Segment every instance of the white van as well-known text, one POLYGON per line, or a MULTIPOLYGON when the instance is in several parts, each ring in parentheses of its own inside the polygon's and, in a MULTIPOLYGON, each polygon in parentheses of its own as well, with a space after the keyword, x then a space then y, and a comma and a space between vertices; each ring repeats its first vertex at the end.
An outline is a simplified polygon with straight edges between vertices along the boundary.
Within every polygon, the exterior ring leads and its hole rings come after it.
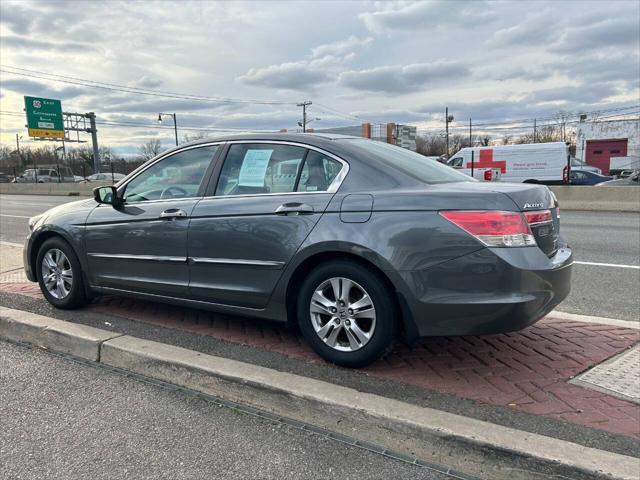
POLYGON ((496 176, 484 173, 488 170, 501 172, 499 181, 550 184, 567 184, 569 179, 570 159, 568 145, 563 142, 543 143, 464 148, 448 159, 448 165, 476 178, 494 181, 496 176))

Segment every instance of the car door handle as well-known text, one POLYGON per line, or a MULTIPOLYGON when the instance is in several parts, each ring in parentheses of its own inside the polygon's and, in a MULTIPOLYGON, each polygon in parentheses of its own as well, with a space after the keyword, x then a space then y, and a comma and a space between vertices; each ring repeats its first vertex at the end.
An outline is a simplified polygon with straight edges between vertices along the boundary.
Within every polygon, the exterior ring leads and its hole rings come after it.
POLYGON ((168 209, 160 213, 159 218, 162 220, 172 220, 181 218, 185 218, 187 217, 187 213, 183 210, 175 208, 171 208, 173 209, 168 209))
POLYGON ((275 213, 279 215, 304 215, 313 214, 314 210, 312 206, 302 203, 293 202, 291 203, 286 203, 281 205, 276 209, 275 213))

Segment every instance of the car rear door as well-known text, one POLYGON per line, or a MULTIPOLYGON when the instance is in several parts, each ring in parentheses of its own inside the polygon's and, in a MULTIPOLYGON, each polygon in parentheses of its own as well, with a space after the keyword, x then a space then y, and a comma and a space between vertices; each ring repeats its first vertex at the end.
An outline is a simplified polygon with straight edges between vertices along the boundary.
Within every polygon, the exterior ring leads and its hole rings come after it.
POLYGON ((190 269, 189 296, 194 299, 221 304, 257 308, 265 306, 286 265, 313 228, 331 200, 348 166, 345 162, 325 152, 286 142, 252 142, 230 143, 223 163, 219 165, 206 196, 196 206, 191 216, 188 245, 190 269))
POLYGON ((86 222, 85 240, 89 271, 89 280, 92 286, 170 296, 181 296, 187 293, 189 275, 187 261, 187 236, 189 219, 195 206, 203 194, 205 181, 210 175, 218 145, 208 144, 186 148, 170 154, 151 164, 121 187, 118 192, 123 201, 122 206, 115 208, 109 205, 100 205, 91 212, 86 222), (171 176, 165 175, 170 170, 171 176))

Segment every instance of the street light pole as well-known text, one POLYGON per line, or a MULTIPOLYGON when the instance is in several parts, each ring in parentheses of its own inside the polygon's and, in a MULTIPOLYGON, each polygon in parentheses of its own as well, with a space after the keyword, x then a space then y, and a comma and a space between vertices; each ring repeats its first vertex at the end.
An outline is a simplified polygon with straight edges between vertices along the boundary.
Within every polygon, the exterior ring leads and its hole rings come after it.
POLYGON ((159 113, 158 116, 158 123, 162 124, 162 116, 171 116, 173 120, 174 126, 175 141, 175 145, 178 146, 178 139, 177 122, 176 113, 159 113))

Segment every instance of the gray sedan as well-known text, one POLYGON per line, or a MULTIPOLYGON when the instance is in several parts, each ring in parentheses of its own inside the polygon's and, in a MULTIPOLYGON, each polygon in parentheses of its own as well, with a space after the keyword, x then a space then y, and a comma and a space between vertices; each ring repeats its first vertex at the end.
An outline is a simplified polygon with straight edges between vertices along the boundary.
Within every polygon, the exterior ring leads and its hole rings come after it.
POLYGON ((160 154, 114 186, 96 187, 93 198, 60 206, 32 219, 23 257, 28 278, 39 283, 46 300, 58 308, 77 308, 98 294, 118 294, 253 317, 297 324, 312 347, 325 359, 344 366, 362 367, 385 355, 398 338, 410 342, 419 336, 485 334, 518 330, 536 322, 566 297, 570 288, 572 252, 559 235, 557 200, 546 186, 525 184, 481 183, 440 163, 423 161, 420 155, 391 145, 360 138, 311 134, 234 135, 194 142, 160 154))

